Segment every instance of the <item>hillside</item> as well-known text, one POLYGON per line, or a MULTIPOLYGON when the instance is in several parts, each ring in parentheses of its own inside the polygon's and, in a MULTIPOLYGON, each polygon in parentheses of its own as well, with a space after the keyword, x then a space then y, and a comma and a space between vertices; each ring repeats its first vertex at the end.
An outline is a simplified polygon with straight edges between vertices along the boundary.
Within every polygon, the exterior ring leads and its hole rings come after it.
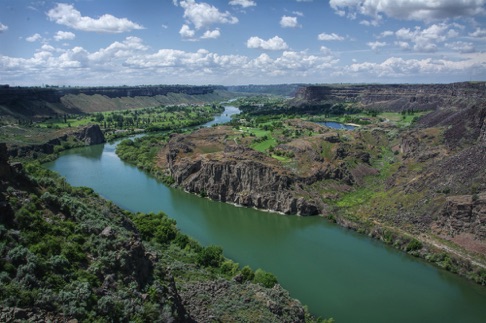
POLYGON ((20 164, 9 165, 7 157, 6 147, 3 143, 0 147, 0 321, 64 322, 74 319, 80 322, 136 321, 141 322, 203 322, 215 320, 227 321, 303 322, 313 320, 299 302, 290 298, 287 292, 278 285, 274 276, 261 270, 253 271, 248 267, 240 268, 233 262, 222 257, 222 249, 214 246, 203 247, 178 231, 175 222, 162 214, 134 214, 123 210, 98 196, 91 189, 70 187, 62 178, 36 164, 27 164, 24 170, 20 164))
POLYGON ((236 95, 229 92, 224 88, 219 86, 161 85, 163 86, 113 87, 62 88, 55 87, 45 88, 0 87, 0 117, 9 117, 19 119, 36 119, 65 114, 80 114, 127 109, 132 109, 175 104, 198 104, 219 102, 233 98, 236 95))

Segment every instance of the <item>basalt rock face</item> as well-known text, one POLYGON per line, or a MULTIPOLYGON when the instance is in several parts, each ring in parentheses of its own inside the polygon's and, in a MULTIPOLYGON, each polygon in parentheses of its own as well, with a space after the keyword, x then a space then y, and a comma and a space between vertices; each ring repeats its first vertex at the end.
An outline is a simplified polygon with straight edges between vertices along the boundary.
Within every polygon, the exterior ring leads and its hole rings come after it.
POLYGON ((473 195, 454 196, 448 197, 443 209, 440 214, 439 222, 442 228, 451 236, 462 233, 470 233, 477 239, 486 239, 486 192, 485 194, 473 195))
POLYGON ((410 110, 433 110, 446 105, 454 105, 461 101, 476 100, 486 100, 486 83, 480 82, 478 83, 427 84, 399 84, 379 85, 375 84, 353 85, 306 86, 301 88, 296 95, 297 101, 303 101, 311 103, 328 102, 334 102, 338 103, 347 102, 352 102, 360 105, 365 108, 371 108, 375 110, 393 110, 397 111, 410 110))
POLYGON ((100 128, 99 125, 94 125, 83 128, 79 132, 75 133, 75 135, 78 139, 79 140, 83 141, 87 145, 91 145, 100 144, 105 142, 105 138, 103 133, 100 128))
POLYGON ((10 166, 8 162, 8 154, 7 147, 5 143, 0 143, 0 178, 2 178, 7 177, 10 173, 11 171, 10 166))
POLYGON ((295 187, 297 180, 288 173, 279 168, 270 166, 265 162, 266 156, 259 156, 260 154, 247 148, 228 145, 223 153, 212 156, 198 156, 194 158, 184 158, 178 159, 177 155, 171 154, 167 157, 172 165, 171 171, 177 185, 189 192, 205 195, 212 199, 250 207, 271 210, 288 214, 313 215, 318 213, 318 207, 310 201, 298 197, 290 191, 295 187))

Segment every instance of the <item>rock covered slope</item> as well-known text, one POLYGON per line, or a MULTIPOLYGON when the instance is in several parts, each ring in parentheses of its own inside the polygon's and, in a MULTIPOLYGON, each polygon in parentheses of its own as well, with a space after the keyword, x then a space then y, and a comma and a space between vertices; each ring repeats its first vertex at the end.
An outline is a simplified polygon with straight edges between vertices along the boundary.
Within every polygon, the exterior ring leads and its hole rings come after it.
POLYGON ((313 321, 302 305, 278 285, 270 288, 251 282, 251 278, 243 279, 237 265, 218 254, 214 255, 176 230, 174 222, 162 214, 154 215, 134 214, 123 210, 96 195, 91 189, 70 187, 63 179, 35 164, 27 165, 25 171, 18 165, 10 166, 5 144, 0 144, 0 322, 66 322, 74 319, 79 322, 108 321, 129 322, 185 322, 232 321, 298 322, 313 321), (217 265, 205 263, 202 255, 218 261, 217 265), (222 262, 226 263, 226 270, 222 270, 222 262))

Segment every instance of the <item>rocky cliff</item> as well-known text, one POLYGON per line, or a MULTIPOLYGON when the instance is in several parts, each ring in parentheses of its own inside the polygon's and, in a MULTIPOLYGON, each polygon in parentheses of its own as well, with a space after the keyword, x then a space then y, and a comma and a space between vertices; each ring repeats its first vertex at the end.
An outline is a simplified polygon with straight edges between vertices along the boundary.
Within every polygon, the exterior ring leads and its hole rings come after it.
POLYGON ((486 100, 486 82, 478 82, 476 83, 427 84, 392 84, 332 85, 304 86, 297 92, 296 97, 295 104, 304 102, 309 103, 331 102, 338 103, 349 102, 359 104, 359 106, 376 110, 398 111, 409 110, 433 110, 446 105, 457 105, 457 102, 486 100))
POLYGON ((290 214, 313 215, 318 213, 318 209, 314 202, 298 196, 297 192, 291 192, 297 188, 299 180, 288 171, 276 164, 274 160, 261 153, 224 139, 231 131, 227 128, 222 127, 218 129, 203 129, 189 136, 177 135, 172 138, 161 155, 177 186, 189 192, 200 194, 216 200, 290 214), (206 150, 210 153, 202 153, 206 150))

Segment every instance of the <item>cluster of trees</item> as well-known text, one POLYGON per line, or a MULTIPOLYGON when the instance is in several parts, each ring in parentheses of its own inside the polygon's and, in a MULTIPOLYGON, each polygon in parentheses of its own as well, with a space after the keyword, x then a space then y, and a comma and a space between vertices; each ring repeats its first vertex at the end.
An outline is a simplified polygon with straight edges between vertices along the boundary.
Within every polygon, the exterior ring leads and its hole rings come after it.
POLYGON ((100 124, 105 128, 125 129, 134 128, 141 128, 153 131, 173 129, 175 125, 179 127, 198 125, 209 121, 213 118, 215 114, 223 112, 224 108, 220 106, 213 105, 211 106, 164 106, 132 110, 127 110, 104 113, 95 113, 91 120, 100 124))

